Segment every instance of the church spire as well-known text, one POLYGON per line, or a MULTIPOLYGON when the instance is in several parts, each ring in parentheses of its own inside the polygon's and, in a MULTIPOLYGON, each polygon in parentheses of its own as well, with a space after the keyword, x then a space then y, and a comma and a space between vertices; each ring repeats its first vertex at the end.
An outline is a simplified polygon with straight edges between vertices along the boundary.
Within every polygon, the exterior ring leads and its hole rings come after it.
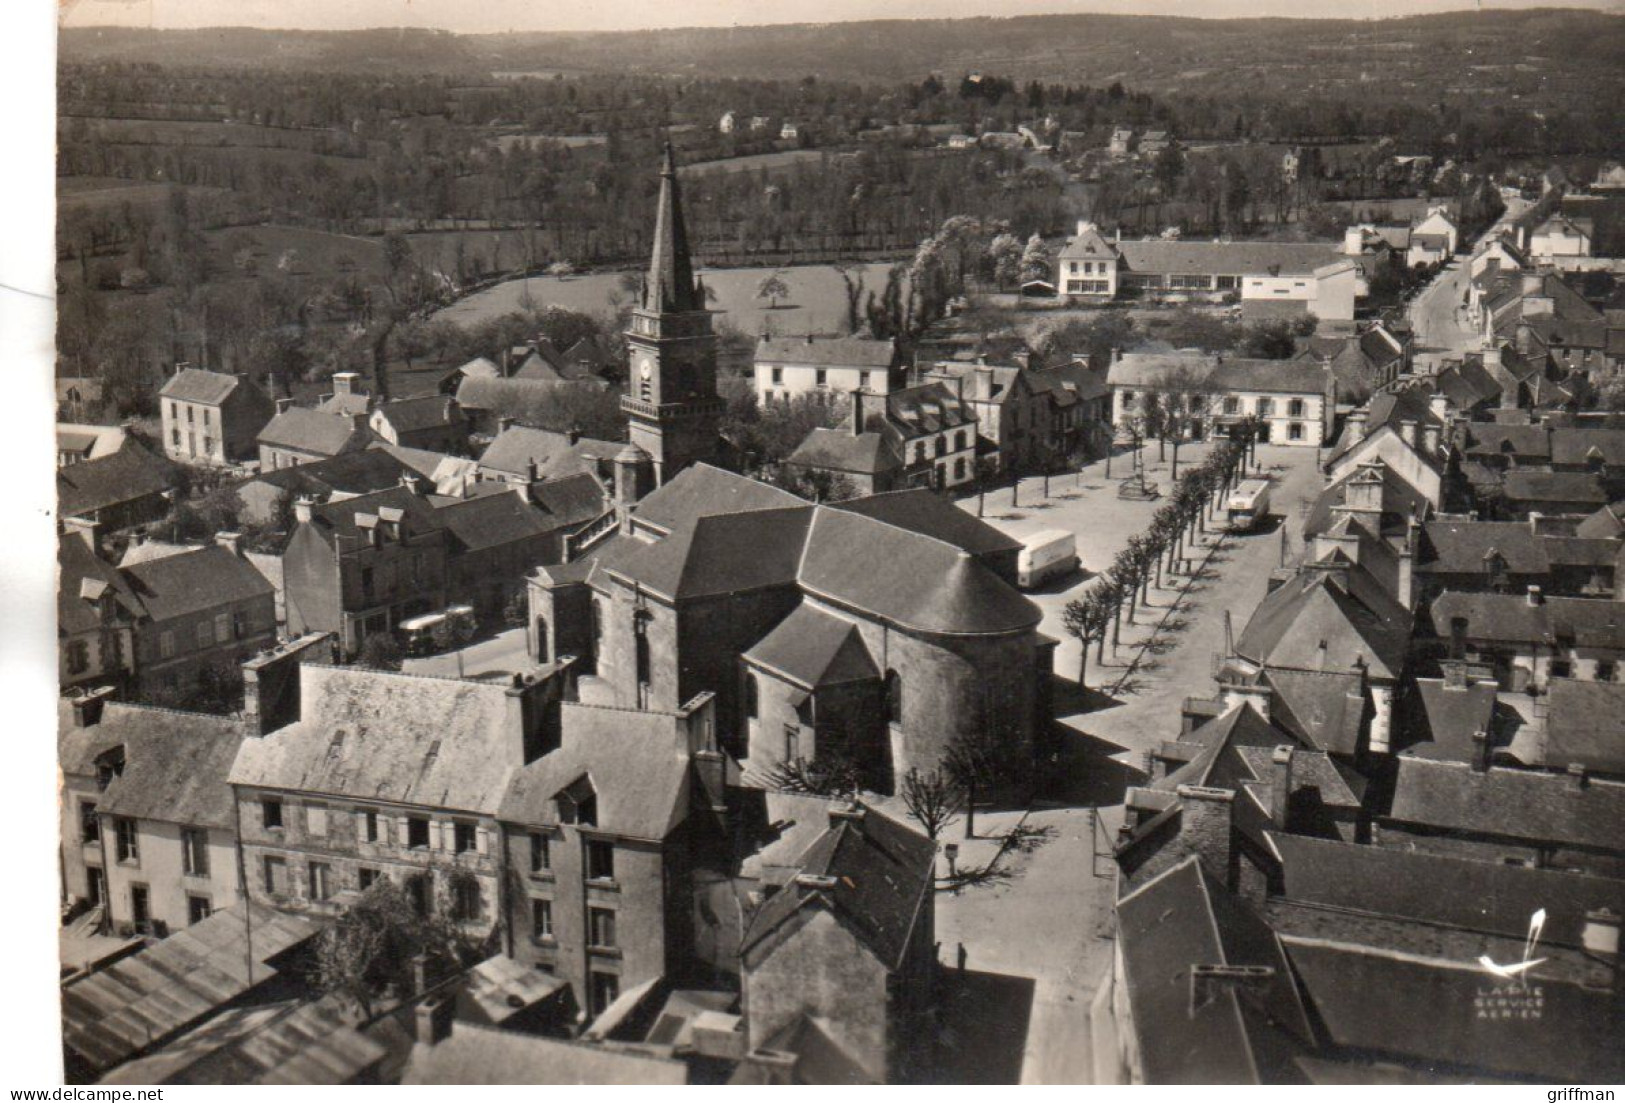
POLYGON ((645 310, 662 313, 690 312, 704 310, 704 303, 696 287, 683 218, 673 149, 669 141, 665 144, 661 172, 661 183, 650 268, 645 282, 642 305, 645 310))

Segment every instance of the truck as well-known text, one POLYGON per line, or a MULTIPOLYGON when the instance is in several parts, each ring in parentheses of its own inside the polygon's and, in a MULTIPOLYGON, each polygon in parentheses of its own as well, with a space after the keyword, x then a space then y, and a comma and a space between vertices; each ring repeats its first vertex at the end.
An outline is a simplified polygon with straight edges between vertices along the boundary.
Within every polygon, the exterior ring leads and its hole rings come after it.
POLYGON ((1263 479, 1249 479, 1238 484, 1228 497, 1226 505, 1228 531, 1237 533, 1254 531, 1265 523, 1269 515, 1270 501, 1270 482, 1263 479))
POLYGON ((1031 589, 1041 585, 1050 578, 1075 572, 1081 564, 1077 555, 1074 534, 1063 530, 1048 530, 1022 538, 1022 548, 1018 557, 1018 586, 1023 589, 1031 589))
POLYGON ((419 656, 432 654, 439 649, 441 639, 461 642, 471 636, 476 626, 473 607, 466 605, 453 605, 440 612, 421 615, 401 621, 396 628, 409 656, 419 656))

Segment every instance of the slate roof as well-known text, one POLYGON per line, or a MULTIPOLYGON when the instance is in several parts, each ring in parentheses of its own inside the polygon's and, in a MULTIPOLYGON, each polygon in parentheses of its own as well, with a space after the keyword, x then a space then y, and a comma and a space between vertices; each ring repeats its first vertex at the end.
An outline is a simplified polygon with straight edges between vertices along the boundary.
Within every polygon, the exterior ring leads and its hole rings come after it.
POLYGON ((399 485, 401 474, 412 468, 394 453, 395 446, 381 445, 362 450, 342 453, 306 464, 263 470, 245 485, 263 484, 315 497, 325 497, 335 491, 348 494, 363 494, 399 485))
POLYGON ((908 439, 932 434, 962 426, 975 426, 975 418, 960 398, 943 383, 925 383, 891 392, 885 396, 887 420, 908 439))
POLYGON ((1238 653, 1261 666, 1316 670, 1322 640, 1326 646, 1323 670, 1350 670, 1360 660, 1374 677, 1397 679, 1403 669, 1409 646, 1412 615, 1360 568, 1353 564, 1340 571, 1305 569, 1265 596, 1248 622, 1235 646, 1238 653))
POLYGON ((1496 456, 1511 455, 1526 461, 1541 462, 1551 458, 1551 432, 1542 425, 1507 425, 1488 422, 1469 422, 1464 425, 1459 445, 1462 452, 1470 456, 1496 456))
POLYGON ((684 1062, 623 1048, 553 1038, 458 1021, 449 1036, 434 1046, 414 1045, 400 1082, 405 1085, 680 1085, 688 1082, 688 1068, 684 1062))
POLYGON ((216 406, 221 405, 243 381, 233 375, 192 368, 186 368, 176 373, 167 380, 159 392, 159 398, 216 406))
POLYGON ((1106 379, 1108 386, 1147 387, 1161 385, 1173 372, 1186 371, 1208 391, 1321 395, 1327 391, 1330 380, 1327 369, 1313 360, 1275 360, 1225 357, 1221 359, 1205 353, 1156 353, 1134 352, 1125 354, 1108 368, 1106 379))
POLYGON ((1297 1080, 1289 1061, 1294 1053, 1313 1047, 1311 1027, 1294 988, 1285 954, 1273 931, 1250 907, 1217 885, 1194 855, 1117 901, 1118 950, 1146 1081, 1154 1084, 1263 1083, 1297 1080), (1272 970, 1255 995, 1245 998, 1233 988, 1221 988, 1208 1003, 1193 1007, 1191 968, 1200 965, 1254 966, 1272 970))
POLYGON ((1547 538, 1532 532, 1529 522, 1453 521, 1434 521, 1423 525, 1416 566, 1418 572, 1445 574, 1485 574, 1487 556, 1494 552, 1504 561, 1506 571, 1517 574, 1543 575, 1549 573, 1552 564, 1547 554, 1547 538))
POLYGON ((122 568, 131 590, 154 622, 161 622, 260 598, 271 599, 275 591, 270 582, 246 559, 221 546, 214 545, 141 562, 122 568))
POLYGON ((398 485, 388 489, 325 503, 312 508, 311 523, 316 532, 329 542, 338 537, 350 542, 351 547, 357 547, 365 537, 355 520, 358 514, 377 514, 382 507, 401 510, 407 533, 424 533, 440 528, 433 506, 421 495, 408 488, 398 485))
POLYGON ((1273 724, 1307 746, 1329 753, 1351 756, 1359 750, 1368 706, 1362 678, 1354 671, 1317 671, 1270 668, 1262 676, 1273 691, 1271 718, 1273 724))
POLYGON ((827 507, 816 507, 798 577, 803 588, 832 602, 876 614, 905 628, 945 634, 992 634, 1035 628, 1042 616, 1039 608, 965 551, 943 541, 913 533, 856 513, 827 507))
POLYGON ((837 915, 889 970, 899 970, 934 885, 936 844, 919 832, 859 804, 860 818, 837 818, 800 859, 800 873, 834 880, 829 888, 794 879, 765 901, 745 930, 739 951, 744 955, 806 906, 822 906, 837 915))
POLYGON ((599 562, 610 572, 636 580, 641 586, 673 600, 718 596, 793 583, 812 517, 810 507, 796 507, 746 513, 723 513, 698 516, 655 543, 629 542, 601 552, 599 562))
POLYGON ((1567 775, 1498 767, 1478 772, 1468 765, 1401 756, 1397 760, 1395 788, 1388 820, 1451 832, 1625 852, 1625 784, 1594 780, 1577 789, 1567 775))
MULTIPOLYGON (((1405 524, 1411 516, 1424 516, 1431 508, 1431 501, 1394 469, 1382 462, 1380 472, 1383 484, 1381 528, 1385 531, 1392 526, 1405 524)), ((1304 534, 1311 537, 1330 530, 1335 518, 1334 507, 1345 503, 1347 487, 1351 480, 1364 475, 1357 466, 1340 478, 1329 484, 1316 496, 1304 521, 1304 534)))
POLYGON ((1286 937, 1283 941, 1308 1000, 1332 1045, 1364 1053, 1392 1055, 1427 1067, 1466 1068, 1546 1080, 1616 1081, 1625 1073, 1625 1063, 1609 1015, 1609 994, 1543 979, 1540 1016, 1487 1019, 1474 1014, 1475 1000, 1487 984, 1483 967, 1441 961, 1436 958, 1286 937))
POLYGON ((620 836, 648 840, 664 840, 686 816, 689 798, 689 767, 682 719, 672 714, 569 703, 562 704, 561 715, 562 745, 514 772, 505 791, 500 793, 499 818, 505 822, 527 825, 556 825, 559 821, 555 796, 583 777, 589 778, 597 800, 597 830, 620 836))
POLYGON ((464 419, 453 398, 445 396, 431 395, 395 400, 382 404, 375 409, 374 414, 384 419, 400 433, 407 433, 461 423, 464 419))
POLYGON ((624 442, 601 441, 581 436, 573 445, 566 433, 515 425, 499 433, 480 457, 479 467, 511 475, 526 475, 531 461, 537 464, 539 474, 545 477, 555 477, 581 472, 590 461, 599 460, 610 461, 624 446, 624 442))
POLYGON ((461 365, 456 370, 465 378, 490 378, 494 379, 503 377, 502 369, 495 362, 484 356, 479 356, 461 365))
MULTIPOLYGON (((1351 423, 1345 423, 1344 430, 1326 463, 1330 466, 1384 427, 1391 427, 1397 435, 1401 422, 1408 419, 1416 421, 1418 428, 1418 441, 1423 440, 1424 430, 1429 426, 1439 428, 1443 440, 1444 423, 1432 414, 1427 395, 1414 388, 1406 388, 1396 391, 1384 391, 1373 396, 1366 405, 1367 416, 1364 436, 1357 439, 1353 436, 1351 423)), ((1430 463, 1436 463, 1436 457, 1422 455, 1430 463)))
POLYGON ((306 918, 282 913, 262 905, 240 901, 104 969, 62 985, 63 1046, 93 1072, 106 1072, 144 1050, 215 1013, 239 996, 277 976, 270 962, 319 933, 320 927, 306 918), (255 964, 250 977, 248 962, 250 945, 255 964), (244 909, 249 910, 251 921, 245 926, 244 909), (244 943, 251 927, 252 943, 244 943))
POLYGON ((179 479, 175 466, 131 440, 119 451, 103 457, 60 467, 55 471, 59 516, 70 517, 92 514, 100 510, 161 494, 178 485, 179 479))
POLYGON ((1586 464, 1593 450, 1600 455, 1603 461, 1611 466, 1625 464, 1625 430, 1608 428, 1598 429, 1574 427, 1560 427, 1552 431, 1551 456, 1553 464, 1568 466, 1586 464))
POLYGON ((640 500, 635 511, 637 521, 669 532, 682 522, 705 514, 777 509, 806 504, 803 499, 789 492, 756 480, 701 462, 687 467, 675 477, 640 500))
POLYGON ((112 781, 97 804, 100 812, 136 819, 159 821, 187 826, 235 830, 234 801, 226 779, 245 734, 245 725, 234 718, 107 703, 98 726, 103 736, 119 738, 125 749, 124 772, 112 781))
POLYGON ((504 685, 398 674, 371 670, 307 665, 300 667, 301 716, 294 724, 244 743, 230 776, 232 784, 495 814, 512 771, 522 764, 521 738, 504 685))
POLYGON ((789 464, 833 471, 875 476, 900 469, 905 465, 897 449, 882 433, 866 432, 855 435, 846 427, 828 428, 819 427, 812 430, 785 462, 789 464))
POLYGON ((375 435, 365 426, 358 428, 349 416, 302 407, 290 407, 271 419, 259 433, 257 439, 260 444, 327 456, 336 455, 345 450, 358 435, 371 441, 375 435))
POLYGON ((1436 390, 1445 395, 1457 410, 1467 411, 1498 397, 1502 391, 1502 387, 1482 365, 1481 361, 1465 360, 1459 364, 1452 365, 1436 375, 1434 382, 1436 390))
POLYGON ((595 476, 584 472, 541 482, 530 487, 531 500, 547 519, 549 528, 555 529, 585 523, 601 515, 609 505, 609 497, 603 486, 595 476))
POLYGON ((1276 269, 1282 275, 1309 275, 1325 265, 1345 258, 1340 251, 1340 243, 1219 242, 1145 240, 1124 240, 1116 244, 1128 270, 1134 273, 1176 275, 1265 275, 1276 269))
POLYGON ((925 488, 914 488, 872 495, 828 504, 830 509, 857 514, 948 543, 976 556, 1019 550, 1023 544, 925 488))
POLYGON ((1441 761, 1472 763, 1478 755, 1474 738, 1475 733, 1483 732, 1492 747, 1498 742, 1495 724, 1498 686, 1494 681, 1477 681, 1457 687, 1449 686, 1444 679, 1420 678, 1416 680, 1415 715, 1418 721, 1418 741, 1402 748, 1404 754, 1441 761))
POLYGON ((1625 775, 1625 684, 1553 678, 1548 681, 1545 763, 1550 768, 1563 769, 1572 764, 1582 764, 1589 770, 1625 775))
POLYGON ((744 654, 746 661, 760 665, 810 691, 826 686, 861 681, 879 681, 881 676, 855 625, 804 602, 744 654))
POLYGON ((59 634, 70 635, 97 630, 103 622, 87 595, 87 590, 111 593, 125 616, 133 619, 143 615, 144 609, 125 577, 117 568, 94 554, 85 540, 72 532, 58 538, 57 610, 59 634))
POLYGON ((887 370, 895 359, 895 342, 860 336, 841 337, 785 338, 764 337, 759 340, 755 355, 756 363, 850 367, 868 370, 887 370))
POLYGON ((1272 832, 1268 841, 1281 861, 1284 898, 1294 902, 1367 915, 1378 915, 1519 939, 1526 938, 1531 916, 1542 908, 1548 913, 1542 943, 1580 948, 1587 911, 1607 907, 1625 914, 1625 881, 1563 871, 1532 868, 1410 850, 1272 832))
POLYGON ((509 488, 502 492, 437 503, 432 514, 433 522, 448 532, 454 540, 453 552, 477 551, 541 537, 559 527, 533 506, 523 488, 509 488))
POLYGON ((1507 471, 1502 482, 1502 492, 1508 500, 1517 503, 1593 506, 1598 507, 1607 504, 1608 497, 1598 476, 1588 472, 1558 472, 1516 468, 1507 471))
POLYGON ((1581 647, 1625 649, 1625 607, 1608 599, 1548 597, 1533 605, 1525 594, 1511 594, 1447 591, 1435 598, 1431 608, 1431 624, 1439 639, 1450 639, 1452 621, 1457 618, 1466 619, 1466 638, 1507 644, 1526 648, 1538 642, 1547 645, 1570 641, 1581 647))
POLYGON ((535 400, 559 393, 559 388, 575 387, 581 384, 526 378, 506 378, 498 376, 473 375, 461 379, 456 390, 456 401, 465 410, 521 413, 535 400))

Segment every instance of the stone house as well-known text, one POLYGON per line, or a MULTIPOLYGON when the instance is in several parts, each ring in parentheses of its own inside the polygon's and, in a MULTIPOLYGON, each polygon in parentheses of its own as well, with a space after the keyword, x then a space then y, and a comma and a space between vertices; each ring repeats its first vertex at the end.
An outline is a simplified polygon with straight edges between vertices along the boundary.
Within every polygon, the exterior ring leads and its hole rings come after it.
POLYGON ((724 760, 716 748, 713 710, 705 694, 674 712, 638 711, 564 702, 559 708, 560 745, 515 771, 498 809, 508 884, 503 947, 509 956, 568 982, 588 1019, 597 1018, 624 992, 656 979, 687 973, 687 885, 693 830, 690 813, 702 812, 716 838, 722 836, 724 760))
POLYGON ((329 412, 291 405, 291 400, 280 399, 275 416, 262 428, 257 437, 260 469, 266 471, 329 459, 341 454, 363 450, 379 438, 369 427, 369 414, 364 408, 348 414, 329 412))
POLYGON ((1300 360, 1280 361, 1233 358, 1197 353, 1131 353, 1122 355, 1109 367, 1106 382, 1112 393, 1112 422, 1120 432, 1139 427, 1152 394, 1166 410, 1173 404, 1186 413, 1188 434, 1199 438, 1210 431, 1221 432, 1249 417, 1259 426, 1261 442, 1318 448, 1330 440, 1335 410, 1335 376, 1318 363, 1300 360))
POLYGON ((58 683, 62 688, 108 686, 124 691, 134 685, 136 666, 136 625, 145 612, 124 575, 102 557, 99 531, 95 525, 68 520, 69 531, 58 538, 57 635, 59 652, 58 683))
POLYGON ((1482 669, 1507 692, 1545 693, 1552 678, 1570 678, 1606 682, 1618 681, 1625 654, 1625 627, 1620 624, 1619 605, 1610 599, 1546 596, 1540 585, 1528 585, 1525 593, 1504 593, 1445 591, 1434 598, 1429 612, 1433 646, 1443 659, 1462 660, 1482 669))
POLYGON ((158 394, 164 452, 172 458, 184 462, 221 466, 241 464, 257 457, 257 435, 276 412, 275 404, 263 389, 245 377, 183 367, 167 380, 158 394))
POLYGON ((159 521, 167 515, 180 482, 179 469, 170 461, 155 455, 131 439, 111 455, 59 467, 56 471, 57 506, 59 519, 75 518, 98 524, 103 533, 116 533, 159 521))
POLYGON ((741 948, 742 1007, 751 1051, 784 1050, 805 1060, 816 1047, 822 1050, 825 1082, 894 1083, 911 1079, 930 1068, 928 1019, 935 991, 936 954, 934 916, 935 845, 921 833, 860 804, 831 808, 828 828, 806 849, 791 880, 766 898, 747 926, 741 948))
POLYGON ((814 430, 785 463, 793 467, 842 474, 853 479, 861 489, 874 488, 874 492, 909 487, 945 489, 972 483, 977 476, 978 433, 976 415, 960 395, 961 387, 928 380, 882 395, 853 392, 851 410, 844 428, 814 430))
POLYGON ((552 705, 567 694, 568 672, 556 669, 508 685, 304 664, 298 668, 298 717, 292 723, 244 741, 230 773, 249 897, 253 902, 329 916, 382 877, 398 882, 418 909, 442 911, 473 937, 487 937, 501 917, 501 833, 495 818, 513 772, 542 756, 555 736, 552 705))
POLYGON ((461 453, 467 448, 468 422, 455 399, 437 394, 382 403, 372 409, 368 424, 378 438, 390 444, 442 453, 461 453))

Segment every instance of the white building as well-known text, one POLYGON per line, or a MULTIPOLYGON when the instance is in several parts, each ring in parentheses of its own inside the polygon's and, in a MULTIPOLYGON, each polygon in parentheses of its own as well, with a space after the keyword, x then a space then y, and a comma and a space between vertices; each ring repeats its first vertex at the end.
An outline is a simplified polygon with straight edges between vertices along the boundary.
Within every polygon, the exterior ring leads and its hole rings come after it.
POLYGON ((1555 214, 1532 232, 1530 239, 1530 251, 1535 261, 1549 261, 1559 257, 1592 256, 1593 225, 1590 219, 1572 218, 1562 214, 1555 214))
POLYGON ((1142 432, 1149 394, 1156 394, 1158 403, 1176 403, 1190 415, 1189 435, 1224 434, 1230 426, 1248 418, 1258 418, 1263 442, 1317 448, 1330 441, 1335 410, 1334 376, 1327 368, 1308 360, 1283 361, 1220 357, 1194 350, 1172 353, 1131 353, 1121 356, 1108 371, 1113 426, 1121 433, 1142 432))
POLYGON ((754 364, 755 389, 759 403, 782 402, 797 396, 813 394, 829 397, 844 397, 856 389, 883 395, 893 390, 890 370, 896 358, 896 342, 855 336, 833 338, 808 336, 803 338, 761 338, 756 349, 754 364))
POLYGON ((1113 244, 1104 237, 1095 222, 1079 221, 1076 234, 1057 256, 1057 291, 1068 296, 1077 295, 1107 299, 1115 298, 1118 291, 1118 253, 1113 244))
POLYGON ((1243 279, 1241 289, 1243 312, 1249 314, 1307 314, 1323 320, 1350 322, 1354 319, 1360 274, 1359 266, 1352 260, 1344 259, 1321 266, 1308 273, 1248 276, 1243 279))

